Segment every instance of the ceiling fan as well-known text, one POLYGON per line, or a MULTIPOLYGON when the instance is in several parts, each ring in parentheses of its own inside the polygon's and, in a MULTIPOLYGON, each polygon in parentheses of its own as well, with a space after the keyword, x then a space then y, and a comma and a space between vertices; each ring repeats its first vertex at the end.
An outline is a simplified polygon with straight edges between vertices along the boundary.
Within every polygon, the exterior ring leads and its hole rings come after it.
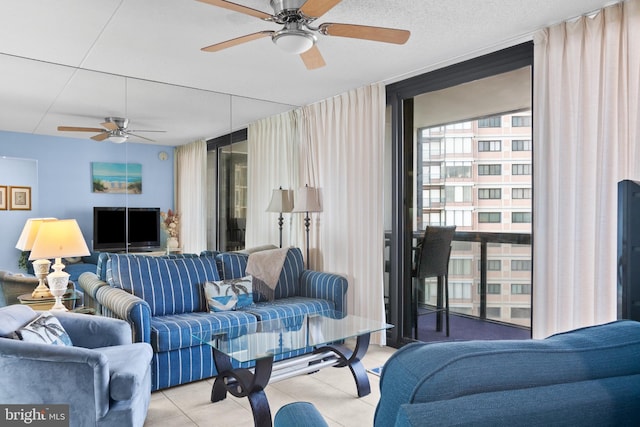
POLYGON ((105 128, 73 127, 75 126, 58 126, 57 130, 60 131, 83 132, 99 132, 90 138, 96 141, 103 141, 108 138, 110 142, 118 143, 122 143, 126 141, 130 135, 132 136, 152 142, 156 142, 153 140, 134 133, 135 132, 164 132, 166 131, 148 130, 130 130, 127 128, 129 120, 125 118, 115 117, 106 117, 104 122, 100 124, 105 128))
POLYGON ((270 36, 273 42, 287 52, 296 54, 300 54, 306 68, 311 70, 324 66, 325 62, 316 45, 317 39, 316 33, 328 36, 335 36, 362 39, 397 44, 404 44, 410 36, 410 32, 406 30, 349 24, 331 23, 323 23, 316 27, 310 25, 316 20, 338 4, 342 0, 271 0, 270 4, 275 13, 271 14, 224 0, 198 0, 198 1, 256 17, 265 21, 273 22, 284 26, 280 31, 261 31, 218 43, 201 49, 207 52, 215 52, 264 37, 270 36))

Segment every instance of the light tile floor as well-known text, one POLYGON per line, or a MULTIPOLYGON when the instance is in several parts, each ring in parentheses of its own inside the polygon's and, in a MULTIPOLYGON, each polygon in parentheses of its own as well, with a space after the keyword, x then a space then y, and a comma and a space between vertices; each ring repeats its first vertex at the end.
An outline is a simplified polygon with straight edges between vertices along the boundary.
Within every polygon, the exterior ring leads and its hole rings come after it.
MULTIPOLYGON (((330 427, 353 427, 372 426, 376 406, 379 399, 379 377, 368 372, 372 393, 362 398, 358 398, 354 381, 349 368, 333 368, 329 367, 312 374, 298 376, 269 385, 266 390, 273 418, 281 406, 291 402, 300 401, 312 402, 323 415, 330 427)), ((253 426, 253 419, 247 398, 239 399, 229 395, 224 401, 213 403, 209 400, 213 381, 209 379, 159 391, 152 393, 151 401, 144 427, 209 426, 223 427, 228 426, 253 426)), ((396 349, 371 344, 363 360, 364 367, 368 369, 382 366, 396 349)))

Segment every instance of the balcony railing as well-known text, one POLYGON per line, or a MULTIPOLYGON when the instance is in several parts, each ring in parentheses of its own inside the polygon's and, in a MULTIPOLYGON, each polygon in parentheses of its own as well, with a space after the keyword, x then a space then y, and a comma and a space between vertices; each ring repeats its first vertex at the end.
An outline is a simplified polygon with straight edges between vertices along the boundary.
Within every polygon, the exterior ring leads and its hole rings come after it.
MULTIPOLYGON (((478 318, 526 327, 531 326, 531 233, 514 233, 459 231, 455 234, 449 274, 449 296, 451 311, 478 318), (468 247, 456 242, 471 242, 468 247)), ((438 305, 437 296, 437 283, 435 279, 426 279, 417 293, 422 296, 417 302, 421 305, 438 305)), ((418 239, 423 236, 421 232, 413 235, 418 239)))

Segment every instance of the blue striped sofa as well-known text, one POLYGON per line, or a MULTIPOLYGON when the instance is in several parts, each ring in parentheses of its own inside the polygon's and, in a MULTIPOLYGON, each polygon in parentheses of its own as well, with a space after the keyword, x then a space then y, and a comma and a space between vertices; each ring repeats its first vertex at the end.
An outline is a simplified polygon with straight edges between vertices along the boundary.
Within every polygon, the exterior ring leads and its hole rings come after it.
MULTIPOLYGON (((256 330, 259 320, 315 313, 328 310, 344 312, 346 303, 347 280, 340 275, 305 270, 300 249, 291 247, 286 256, 273 301, 256 300, 254 304, 233 311, 209 312, 203 289, 203 282, 244 277, 249 254, 231 252, 165 257, 116 254, 105 256, 106 265, 97 271, 103 276, 88 272, 81 275, 78 285, 94 298, 100 309, 100 314, 128 321, 132 328, 134 342, 146 342, 152 345, 154 353, 152 361, 152 389, 157 390, 211 377, 217 375, 210 347, 202 344, 192 337, 192 333, 213 333, 224 328, 229 328, 239 335, 256 330)), ((280 356, 280 360, 313 350, 309 349, 280 356)))

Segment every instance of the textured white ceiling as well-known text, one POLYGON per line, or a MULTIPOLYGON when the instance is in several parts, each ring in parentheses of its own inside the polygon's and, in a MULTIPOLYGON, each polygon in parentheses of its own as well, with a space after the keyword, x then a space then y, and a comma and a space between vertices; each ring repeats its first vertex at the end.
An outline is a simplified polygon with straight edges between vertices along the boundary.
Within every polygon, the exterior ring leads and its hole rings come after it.
MULTIPOLYGON (((408 29, 412 32, 409 41, 402 46, 345 38, 320 36, 318 46, 327 64, 318 70, 308 71, 299 57, 281 52, 268 37, 215 53, 203 53, 199 48, 261 30, 278 30, 279 26, 259 19, 192 0, 3 0, 0 5, 0 130, 72 137, 88 138, 92 134, 57 132, 57 125, 97 127, 106 116, 127 116, 130 120, 130 129, 163 129, 166 133, 146 134, 160 144, 179 145, 199 139, 220 136, 256 120, 324 99, 373 82, 390 82, 531 39, 536 30, 598 9, 613 2, 603 0, 401 0, 344 0, 317 21, 360 24, 408 29)), ((272 11, 267 0, 235 0, 240 4, 267 12, 272 11)))

